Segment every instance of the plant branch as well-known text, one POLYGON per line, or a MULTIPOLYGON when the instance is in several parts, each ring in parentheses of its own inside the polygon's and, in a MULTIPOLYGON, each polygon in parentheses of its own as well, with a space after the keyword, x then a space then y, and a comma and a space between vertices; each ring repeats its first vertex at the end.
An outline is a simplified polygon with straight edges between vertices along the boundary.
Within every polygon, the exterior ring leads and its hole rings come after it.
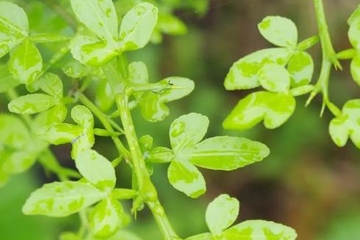
POLYGON ((319 34, 322 50, 322 64, 319 77, 317 82, 315 88, 308 99, 306 104, 308 105, 311 101, 317 94, 317 93, 322 92, 323 96, 323 104, 321 114, 322 114, 326 105, 335 116, 338 112, 335 105, 330 102, 329 97, 328 90, 329 78, 332 67, 334 64, 335 68, 342 69, 342 68, 336 56, 331 40, 326 19, 322 0, 314 0, 314 4, 319 34))
POLYGON ((103 68, 113 91, 116 97, 116 102, 126 137, 128 143, 131 156, 131 162, 134 173, 135 180, 135 184, 137 188, 138 194, 133 203, 133 211, 137 211, 144 203, 149 207, 160 230, 165 240, 173 240, 180 239, 173 228, 167 217, 164 209, 159 201, 157 191, 151 180, 149 173, 146 167, 144 158, 141 151, 128 104, 128 98, 129 94, 132 90, 131 87, 126 87, 126 79, 123 78, 128 74, 125 72, 118 72, 128 68, 122 64, 127 63, 124 60, 124 56, 121 56, 121 61, 113 61, 109 63, 103 68), (118 66, 119 63, 122 66, 118 66))

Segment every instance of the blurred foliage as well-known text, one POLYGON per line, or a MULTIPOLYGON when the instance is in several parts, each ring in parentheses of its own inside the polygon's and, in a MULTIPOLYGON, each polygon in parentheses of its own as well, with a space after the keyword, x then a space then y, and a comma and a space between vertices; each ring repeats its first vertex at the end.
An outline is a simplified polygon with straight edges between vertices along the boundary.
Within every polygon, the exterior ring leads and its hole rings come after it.
MULTIPOLYGON (((160 198, 180 236, 186 236, 206 230, 204 215, 205 204, 216 195, 225 192, 241 200, 241 220, 258 218, 282 222, 296 229, 300 240, 324 240, 357 239, 359 235, 360 210, 358 206, 360 199, 360 166, 359 151, 350 144, 343 148, 337 148, 331 141, 327 131, 330 115, 326 114, 319 119, 321 100, 317 99, 308 107, 304 107, 305 99, 300 99, 295 113, 285 125, 276 130, 266 130, 261 125, 245 132, 234 132, 221 129, 221 123, 226 115, 244 93, 234 92, 226 92, 223 87, 223 81, 232 63, 241 57, 253 51, 270 46, 267 42, 261 38, 256 26, 265 15, 281 15, 292 19, 297 24, 302 40, 317 32, 314 14, 311 1, 261 0, 211 0, 207 14, 193 10, 197 1, 189 0, 185 8, 177 11, 177 16, 187 24, 189 30, 185 35, 173 37, 164 36, 162 45, 152 45, 130 55, 130 59, 141 59, 149 66, 150 80, 160 79, 165 76, 183 76, 194 80, 196 84, 195 91, 185 100, 170 104, 172 111, 169 117, 161 123, 143 123, 138 112, 134 112, 141 127, 137 131, 139 136, 149 134, 156 136, 154 145, 169 146, 168 128, 171 121, 181 114, 192 111, 201 113, 208 116, 210 120, 209 136, 224 134, 249 137, 266 143, 271 150, 270 156, 263 162, 232 173, 213 172, 202 170, 208 182, 207 199, 190 200, 172 188, 166 179, 166 169, 161 167, 154 168, 153 179, 160 192, 160 198), (180 207, 186 205, 186 211, 180 207)), ((32 173, 14 177, 6 187, 0 189, 0 239, 52 239, 62 230, 71 230, 76 223, 74 218, 54 219, 39 217, 26 217, 21 214, 21 207, 26 197, 42 181, 49 182, 49 176, 45 176, 36 167, 32 173), (11 223, 16 221, 22 229, 14 229, 11 223)), ((330 0, 325 2, 332 39, 337 50, 348 48, 346 19, 359 3, 354 0, 330 0)), ((43 29, 49 30, 47 25, 56 26, 52 31, 61 31, 66 34, 72 34, 72 29, 68 28, 63 18, 49 9, 48 1, 30 0, 13 0, 24 8, 29 15, 31 27, 39 32, 43 29)), ((360 97, 359 90, 352 82, 348 73, 348 64, 344 62, 344 72, 333 72, 330 87, 330 95, 338 105, 342 105, 346 99, 360 97)), ((138 220, 131 226, 145 239, 160 239, 150 213, 145 210, 139 213, 138 220)), ((65 147, 53 149, 64 165, 72 165, 65 147)), ((109 143, 98 138, 96 149, 111 157, 111 150, 106 149, 109 143)), ((125 167, 118 174, 121 185, 128 186, 129 172, 125 167)), ((42 51, 45 60, 52 55, 55 45, 44 45, 42 51)), ((320 48, 316 47, 312 51, 315 63, 315 68, 319 69, 320 48)), ((1 98, 0 108, 3 112, 6 108, 1 98)), ((175 0, 162 0, 170 4, 179 2, 175 0)), ((67 1, 63 0, 58 3, 66 5, 67 1)))

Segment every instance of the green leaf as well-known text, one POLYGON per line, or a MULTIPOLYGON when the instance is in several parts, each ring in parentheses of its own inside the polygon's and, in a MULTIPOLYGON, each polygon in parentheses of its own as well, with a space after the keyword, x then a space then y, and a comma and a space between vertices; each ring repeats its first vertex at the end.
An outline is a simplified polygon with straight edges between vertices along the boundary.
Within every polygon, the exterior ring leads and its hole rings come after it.
POLYGON ((85 65, 76 60, 71 58, 70 60, 64 63, 61 67, 62 71, 68 76, 72 78, 76 78, 80 79, 87 75, 91 70, 91 67, 85 65))
POLYGON ((174 152, 176 152, 180 150, 194 147, 196 143, 200 142, 205 135, 208 129, 209 121, 207 117, 203 115, 196 113, 189 113, 191 114, 184 115, 178 118, 173 121, 170 127, 169 134, 170 138, 171 146, 174 152))
POLYGON ((236 106, 226 118, 223 123, 223 127, 227 129, 233 129, 242 130, 251 128, 263 120, 266 128, 271 129, 277 128, 287 121, 294 112, 296 103, 294 97, 290 95, 281 93, 274 93, 261 91, 252 93, 240 100, 236 106))
POLYGON ((202 175, 196 167, 186 161, 181 161, 173 160, 170 164, 168 170, 168 177, 169 181, 174 188, 184 193, 188 196, 192 198, 196 198, 205 193, 206 187, 205 181, 202 175))
POLYGON ((75 160, 76 167, 79 171, 82 176, 97 187, 101 189, 110 189, 114 188, 116 181, 115 171, 110 161, 103 156, 98 153, 94 150, 88 149, 78 153, 75 160))
POLYGON ((291 50, 283 48, 270 48, 257 51, 245 56, 234 63, 231 67, 225 79, 224 85, 227 90, 232 90, 251 89, 260 86, 258 75, 259 70, 266 64, 273 63, 281 65, 285 65, 292 55, 293 53, 291 50))
POLYGON ((29 27, 28 20, 26 14, 23 9, 16 5, 10 2, 0 2, 0 58, 8 52, 15 46, 23 41, 23 39, 27 37, 29 33, 29 27))
POLYGON ((86 65, 96 65, 94 66, 102 65, 110 60, 118 54, 115 46, 110 44, 107 42, 100 41, 96 38, 84 35, 76 35, 70 42, 71 53, 75 59, 82 63, 86 65))
POLYGON ((266 16, 262 21, 262 22, 258 24, 258 28, 262 36, 274 45, 284 47, 296 47, 297 43, 298 34, 296 25, 289 19, 283 17, 277 16, 266 16))
POLYGON ((2 144, 12 148, 19 149, 23 148, 29 143, 27 142, 31 141, 29 131, 22 121, 17 117, 13 115, 9 114, 0 114, 0 146, 1 148, 2 144))
POLYGON ((0 65, 0 93, 5 92, 19 85, 19 81, 16 79, 14 79, 8 69, 7 65, 0 65))
POLYGON ((296 87, 290 90, 291 95, 295 96, 293 97, 303 95, 309 93, 315 89, 314 85, 304 85, 302 86, 296 87))
POLYGON ((35 162, 37 158, 38 154, 39 153, 28 148, 30 147, 26 145, 26 149, 20 149, 9 154, 7 158, 5 158, 4 162, 1 167, 2 168, 1 170, 12 174, 21 173, 29 169, 35 162))
POLYGON ((43 75, 43 76, 39 81, 39 83, 38 83, 41 89, 42 90, 46 93, 59 99, 62 98, 63 92, 63 84, 58 75, 51 73, 47 73, 43 75))
POLYGON ((311 55, 305 52, 301 51, 300 52, 296 52, 289 61, 287 68, 291 76, 291 86, 294 87, 303 86, 309 84, 311 80, 313 74, 314 68, 314 64, 311 55))
POLYGON ((359 20, 360 18, 360 5, 358 5, 358 6, 351 15, 348 19, 347 21, 348 25, 352 25, 353 22, 359 20))
POLYGON ((68 39, 70 38, 59 34, 49 33, 38 33, 34 34, 31 34, 29 38, 30 40, 31 41, 37 43, 48 43, 64 41, 70 40, 68 39))
POLYGON ((37 79, 38 75, 42 69, 43 64, 42 63, 42 58, 39 51, 33 43, 28 40, 25 40, 11 52, 10 56, 9 65, 9 70, 12 74, 14 78, 18 79, 21 83, 25 84, 29 84, 33 83, 37 79))
POLYGON ((34 191, 26 201, 22 210, 25 215, 44 215, 52 217, 63 217, 77 212, 97 202, 105 197, 106 193, 101 191, 89 184, 80 182, 64 181, 66 182, 54 182, 45 184, 40 188, 34 191))
POLYGON ((351 61, 350 68, 351 74, 355 82, 360 86, 360 53, 359 51, 351 61))
POLYGON ((228 229, 224 232, 225 239, 241 239, 258 240, 262 239, 267 240, 265 239, 278 240, 295 240, 297 236, 296 232, 291 228, 287 226, 269 221, 259 220, 247 220, 228 229))
POLYGON ((181 35, 186 33, 187 29, 186 25, 177 17, 173 15, 161 13, 159 16, 158 22, 156 26, 157 29, 159 30, 163 33, 173 35, 181 35))
POLYGON ((132 83, 140 84, 144 84, 148 83, 148 71, 146 65, 142 62, 133 62, 128 65, 129 70, 129 81, 132 83))
POLYGON ((169 77, 157 83, 162 89, 157 92, 148 91, 140 95, 139 103, 143 117, 147 120, 153 122, 161 121, 167 116, 169 115, 169 109, 165 103, 179 99, 187 95, 193 91, 194 87, 194 83, 190 80, 185 78, 175 77, 169 77))
POLYGON ((114 234, 120 227, 124 227, 128 224, 130 219, 125 213, 120 203, 116 200, 110 197, 108 197, 99 202, 90 213, 89 218, 89 223, 90 229, 92 233, 95 237, 103 238, 107 238, 114 234))
POLYGON ((84 127, 85 130, 92 129, 94 125, 94 119, 92 114, 90 110, 86 107, 82 105, 77 105, 73 107, 71 111, 71 118, 79 125, 83 127, 84 127))
POLYGON ((8 105, 9 111, 14 113, 23 114, 32 114, 41 112, 46 110, 54 106, 55 104, 54 97, 46 94, 36 93, 32 94, 28 94, 23 96, 21 96, 11 101, 8 105))
POLYGON ((74 12, 76 16, 79 20, 83 24, 100 38, 105 41, 112 41, 118 38, 118 30, 117 32, 118 25, 118 21, 115 9, 112 0, 89 0, 85 1, 81 0, 71 0, 71 5, 74 12))
POLYGON ((205 216, 207 225, 210 231, 214 235, 220 235, 223 231, 234 223, 239 213, 240 203, 236 198, 233 198, 226 194, 221 194, 212 201, 208 206, 206 210, 205 216))
POLYGON ((199 234, 192 236, 191 236, 185 239, 186 240, 213 240, 213 238, 211 234, 212 233, 201 233, 203 234, 199 234))
POLYGON ((286 93, 289 91, 290 87, 290 75, 288 71, 283 66, 276 64, 271 64, 271 63, 263 66, 260 70, 258 74, 259 76, 259 80, 262 87, 269 91, 274 92, 286 93))
POLYGON ((60 123, 58 124, 54 124, 49 126, 45 126, 39 129, 37 133, 40 138, 52 144, 57 145, 67 143, 74 141, 81 135, 83 131, 83 127, 75 125, 64 123, 60 123))
POLYGON ((360 49, 360 19, 357 18, 357 19, 350 24, 350 27, 348 32, 348 36, 351 44, 354 48, 359 49, 360 49))
POLYGON ((113 92, 109 83, 106 78, 100 78, 97 83, 96 91, 95 100, 96 105, 104 112, 108 110, 112 107, 115 102, 115 94, 113 94, 113 92))
POLYGON ((174 157, 173 152, 172 150, 164 147, 157 147, 153 149, 152 149, 148 158, 148 162, 149 161, 153 163, 166 163, 172 161, 174 157))
POLYGON ((227 136, 219 136, 217 137, 209 138, 197 144, 193 151, 191 153, 190 159, 189 159, 191 163, 199 167, 216 170, 224 170, 228 171, 237 169, 256 162, 260 161, 264 158, 269 155, 269 149, 263 144, 259 142, 252 141, 244 138, 240 138, 227 136))
POLYGON ((145 46, 149 41, 152 33, 156 24, 158 16, 158 9, 153 5, 147 2, 143 2, 138 4, 131 9, 124 17, 121 24, 119 36, 120 38, 120 51, 130 51, 139 49, 145 46))
POLYGON ((347 143, 348 138, 350 138, 357 148, 360 148, 360 99, 356 99, 354 100, 350 100, 343 105, 342 114, 331 120, 329 127, 329 132, 332 139, 336 145, 342 147, 347 143))

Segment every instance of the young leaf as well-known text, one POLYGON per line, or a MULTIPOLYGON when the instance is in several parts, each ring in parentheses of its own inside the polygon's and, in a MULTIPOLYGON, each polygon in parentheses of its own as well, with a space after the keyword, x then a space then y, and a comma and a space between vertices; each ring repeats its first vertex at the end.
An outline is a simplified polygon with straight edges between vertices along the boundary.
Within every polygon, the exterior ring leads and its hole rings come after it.
POLYGON ((83 127, 75 125, 64 123, 57 123, 59 124, 54 124, 49 126, 45 126, 39 129, 37 133, 40 138, 52 144, 57 145, 71 142, 78 138, 83 132, 83 127))
POLYGON ((44 127, 42 126, 47 126, 63 122, 67 115, 67 108, 64 104, 60 104, 53 107, 46 111, 39 113, 35 118, 33 122, 34 129, 38 129, 44 127))
POLYGON ((129 79, 131 83, 142 84, 144 84, 148 83, 148 71, 146 65, 142 62, 133 62, 128 65, 129 70, 129 79))
POLYGON ((181 161, 173 160, 170 164, 168 170, 168 177, 169 181, 174 188, 184 193, 188 196, 192 198, 196 198, 203 194, 206 190, 206 186, 205 181, 202 175, 196 167, 186 161, 181 161))
POLYGON ((293 54, 291 50, 284 48, 268 48, 270 49, 265 49, 254 52, 240 59, 233 64, 230 69, 225 79, 224 85, 227 90, 232 90, 251 89, 260 86, 258 75, 259 70, 266 64, 273 63, 281 65, 285 65, 292 55, 293 54))
POLYGON ((86 65, 93 65, 95 66, 102 65, 110 60, 118 54, 115 47, 108 42, 100 41, 94 37, 83 35, 77 35, 71 40, 70 44, 71 52, 74 58, 80 62, 86 65))
POLYGON ((221 194, 210 203, 207 208, 205 216, 207 225, 211 233, 216 236, 221 234, 223 231, 234 223, 239 213, 239 209, 240 205, 238 200, 235 198, 233 198, 226 194, 221 194))
POLYGON ((143 2, 138 4, 131 9, 124 17, 121 24, 119 36, 120 38, 120 51, 130 51, 139 49, 145 46, 149 41, 152 33, 156 24, 158 16, 158 9, 153 5, 147 2, 143 2))
POLYGON ((42 58, 38 50, 33 43, 28 40, 25 40, 11 52, 10 56, 9 65, 9 70, 12 74, 14 78, 19 79, 20 83, 29 84, 34 83, 38 75, 42 69, 43 64, 42 63, 42 58))
POLYGON ((195 113, 189 113, 191 114, 184 115, 174 120, 171 125, 169 131, 171 146, 174 152, 177 152, 178 150, 190 148, 194 147, 196 143, 200 142, 205 135, 209 124, 209 121, 207 117, 203 115, 195 113))
POLYGON ((89 223, 90 229, 92 233, 95 237, 103 238, 107 238, 114 234, 120 227, 124 227, 128 224, 130 219, 125 213, 120 203, 116 200, 110 197, 108 197, 99 202, 91 211, 89 217, 89 223))
POLYGON ((353 59, 351 61, 350 68, 351 74, 355 82, 360 86, 360 55, 358 52, 353 59))
POLYGON ((274 45, 284 47, 296 47, 297 43, 298 34, 296 26, 291 20, 283 17, 277 16, 268 16, 263 19, 261 23, 258 24, 258 28, 262 36, 274 45))
POLYGON ((115 101, 115 94, 113 94, 112 90, 109 83, 106 78, 102 78, 98 79, 96 90, 95 101, 96 105, 103 111, 105 112, 105 111, 109 110, 114 103, 115 101))
POLYGON ((63 84, 58 75, 51 73, 46 73, 39 81, 40 88, 46 93, 57 98, 62 98, 63 92, 63 84))
POLYGON ((105 41, 112 41, 118 38, 118 34, 117 30, 118 26, 118 21, 113 3, 111 0, 104 0, 100 1, 96 0, 85 0, 87 1, 79 0, 71 0, 71 5, 74 12, 79 21, 84 24, 87 28, 93 32, 100 38, 105 41))
POLYGON ((269 149, 263 144, 259 142, 252 141, 244 138, 240 138, 227 136, 219 136, 217 137, 209 138, 197 144, 193 151, 192 151, 189 159, 191 163, 199 167, 216 170, 224 170, 228 171, 237 169, 261 160, 269 155, 269 149))
POLYGON ((177 17, 173 15, 161 13, 159 16, 158 22, 156 26, 157 29, 159 30, 163 33, 173 35, 181 35, 186 33, 187 29, 186 25, 177 17))
POLYGON ((153 149, 152 149, 148 158, 148 162, 149 161, 153 163, 166 163, 171 161, 175 158, 174 157, 173 151, 167 148, 163 147, 157 147, 153 149))
POLYGON ((260 70, 258 74, 259 76, 259 80, 262 87, 269 91, 273 92, 286 93, 289 91, 290 87, 290 75, 288 71, 282 66, 277 64, 271 64, 271 63, 263 66, 260 70))
POLYGON ((23 114, 32 114, 41 112, 46 110, 54 106, 55 104, 54 97, 46 94, 36 93, 32 94, 28 94, 23 96, 21 96, 11 101, 8 105, 9 111, 14 113, 23 114))
POLYGON ((28 20, 26 14, 23 9, 16 5, 10 2, 0 2, 0 58, 3 56, 15 46, 23 41, 23 39, 27 37, 29 33, 29 27, 28 20))
POLYGON ((289 61, 287 68, 291 76, 291 86, 293 87, 297 87, 306 85, 310 83, 313 74, 314 68, 314 64, 311 56, 307 53, 303 51, 300 51, 295 53, 289 61))
POLYGON ((245 239, 258 240, 262 239, 281 240, 296 240, 297 236, 296 232, 291 228, 287 226, 269 221, 259 220, 247 220, 228 229, 224 232, 223 236, 227 239, 245 239))
POLYGON ((46 215, 52 217, 63 217, 77 212, 97 202, 106 196, 106 192, 103 192, 91 185, 86 183, 66 181, 64 182, 54 182, 43 185, 42 187, 34 191, 26 201, 22 210, 25 215, 46 215))
POLYGON ((185 78, 175 77, 169 77, 157 83, 164 86, 164 90, 160 90, 160 92, 152 92, 148 91, 144 93, 139 95, 139 103, 143 117, 147 120, 153 122, 161 121, 162 120, 169 115, 169 110, 165 103, 179 99, 187 95, 193 91, 194 87, 194 83, 190 80, 185 78))
POLYGON ((101 189, 110 189, 114 188, 116 181, 115 171, 110 161, 95 151, 91 149, 87 149, 78 153, 75 160, 76 168, 78 169, 82 176, 97 187, 101 189))
POLYGON ((93 116, 90 110, 86 107, 82 105, 77 105, 73 107, 71 111, 71 118, 79 125, 85 128, 85 129, 89 129, 93 128, 94 122, 93 116))
POLYGON ((252 93, 240 100, 233 110, 226 118, 223 123, 223 127, 227 129, 234 129, 241 130, 248 129, 254 126, 263 120, 266 128, 271 129, 277 128, 287 121, 294 111, 296 103, 294 97, 288 94, 278 93, 274 93, 261 91, 252 93))
POLYGON ((354 48, 359 49, 360 49, 360 19, 358 18, 350 24, 350 27, 348 32, 348 36, 351 44, 354 48))
POLYGON ((360 146, 360 98, 355 100, 348 100, 343 107, 341 115, 331 120, 329 127, 329 132, 332 139, 336 145, 341 147, 345 145, 349 137, 358 149, 360 146))

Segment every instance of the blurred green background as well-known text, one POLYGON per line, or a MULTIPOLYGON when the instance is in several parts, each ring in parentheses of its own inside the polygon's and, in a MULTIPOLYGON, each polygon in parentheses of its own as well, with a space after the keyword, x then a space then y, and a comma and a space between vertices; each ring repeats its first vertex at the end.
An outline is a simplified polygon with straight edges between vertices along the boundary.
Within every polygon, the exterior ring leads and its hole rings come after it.
MULTIPOLYGON (((266 143, 271 150, 271 155, 262 162, 244 168, 233 172, 219 172, 202 170, 207 181, 208 192, 197 200, 190 199, 171 188, 166 178, 166 166, 155 166, 152 178, 158 188, 161 201, 180 236, 184 237, 207 230, 204 221, 204 214, 207 203, 221 193, 226 193, 239 199, 241 206, 239 221, 250 219, 264 219, 283 223, 296 229, 300 240, 331 240, 360 239, 360 151, 349 142, 346 147, 338 148, 332 142, 327 130, 331 115, 327 112, 320 118, 321 97, 317 97, 309 107, 304 106, 306 98, 298 98, 296 112, 286 124, 276 130, 268 130, 260 125, 251 130, 243 132, 226 131, 221 128, 221 122, 241 97, 249 93, 245 91, 226 92, 223 87, 223 81, 232 63, 241 57, 254 51, 271 46, 260 35, 257 30, 257 25, 266 15, 279 15, 290 18, 297 24, 299 32, 299 41, 316 34, 317 30, 312 0, 211 0, 208 12, 201 17, 195 10, 180 10, 175 13, 188 25, 188 34, 181 36, 165 36, 161 45, 150 45, 140 51, 130 54, 130 59, 143 61, 149 66, 150 80, 155 81, 168 76, 182 76, 195 80, 196 90, 184 100, 170 104, 171 114, 163 123, 144 123, 137 111, 134 112, 138 135, 151 134, 154 138, 155 146, 168 146, 168 129, 170 122, 180 115, 190 112, 198 112, 208 116, 210 120, 209 136, 226 134, 236 136, 243 136, 266 143)), ((8 184, 0 190, 0 239, 5 240, 35 239, 40 240, 57 239, 58 234, 63 231, 77 230, 78 224, 78 216, 61 219, 55 219, 43 217, 22 216, 21 207, 29 193, 44 183, 54 180, 53 176, 46 176, 37 164, 30 172, 12 177, 8 184)), ((339 51, 350 47, 347 37, 347 18, 360 2, 353 0, 328 0, 324 2, 331 35, 335 49, 339 51)), ((48 8, 47 1, 14 1, 26 9, 30 19, 30 26, 38 31, 46 29, 49 22, 59 29, 64 29, 65 22, 48 8)), ((330 84, 330 97, 340 108, 347 99, 360 97, 359 87, 354 84, 349 73, 348 62, 343 62, 344 71, 333 72, 330 84)), ((130 227, 146 240, 161 239, 148 211, 139 212, 138 219, 130 227)), ((70 147, 66 145, 52 148, 63 165, 72 165, 69 154, 70 147)), ((103 138, 98 138, 95 148, 101 153, 111 158, 113 153, 111 142, 103 138)), ((118 171, 119 186, 129 186, 129 169, 124 163, 118 171)), ((321 57, 320 46, 316 46, 310 51, 315 61, 315 68, 319 70, 321 57)), ((52 46, 43 46, 42 52, 47 59, 46 53, 51 52, 52 46)), ((0 108, 1 112, 6 112, 6 102, 1 98, 0 108)), ((318 76, 315 71, 314 80, 318 76)))

